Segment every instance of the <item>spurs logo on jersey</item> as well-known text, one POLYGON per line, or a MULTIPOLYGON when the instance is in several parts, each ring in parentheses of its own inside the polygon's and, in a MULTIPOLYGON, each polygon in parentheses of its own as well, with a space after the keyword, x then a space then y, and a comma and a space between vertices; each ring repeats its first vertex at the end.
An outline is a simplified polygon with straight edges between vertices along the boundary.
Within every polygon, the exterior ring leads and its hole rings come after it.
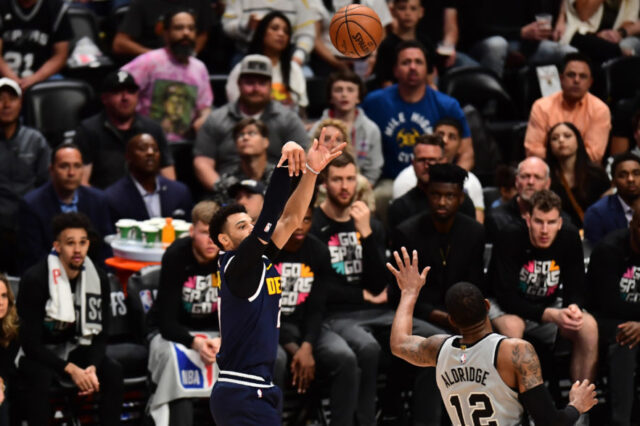
POLYGON ((217 305, 219 282, 219 273, 214 274, 190 276, 183 284, 182 289, 183 308, 191 315, 197 316, 202 315, 207 315, 212 313, 217 309, 217 305))
POLYGON ((347 281, 351 281, 358 280, 362 271, 362 262, 363 252, 359 233, 355 232, 338 232, 330 237, 328 241, 328 246, 331 257, 331 263, 333 268, 337 273, 346 277, 347 281))
POLYGON ((458 344, 460 336, 453 336, 444 341, 437 358, 436 371, 437 383, 449 416, 453 424, 457 426, 471 425, 476 426, 510 426, 519 424, 524 410, 518 399, 518 394, 504 383, 495 366, 496 355, 499 343, 505 337, 492 332, 471 346, 463 348, 458 344))
POLYGON ((527 296, 538 297, 547 297, 555 294, 559 288, 560 278, 560 267, 555 260, 531 260, 522 266, 519 276, 519 288, 522 293, 527 296))
POLYGON ((636 266, 630 266, 625 272, 622 276, 619 283, 619 293, 622 300, 626 302, 632 303, 636 303, 640 302, 640 293, 636 283, 640 280, 640 267, 636 266))
POLYGON ((305 302, 311 291, 314 279, 314 274, 309 266, 300 262, 282 262, 273 265, 281 275, 282 285, 281 308, 285 315, 293 313, 297 306, 305 302))

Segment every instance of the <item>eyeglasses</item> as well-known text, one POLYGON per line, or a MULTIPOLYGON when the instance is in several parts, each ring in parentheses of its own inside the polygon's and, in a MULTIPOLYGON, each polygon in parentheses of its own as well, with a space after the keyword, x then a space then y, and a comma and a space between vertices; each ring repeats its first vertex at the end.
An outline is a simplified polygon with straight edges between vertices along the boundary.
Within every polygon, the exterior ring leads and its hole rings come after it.
POLYGON ((259 133, 257 131, 253 130, 249 130, 249 131, 239 133, 237 136, 237 139, 241 139, 245 136, 252 137, 257 136, 259 133))
POLYGON ((414 158, 414 160, 413 161, 422 165, 432 165, 437 164, 439 159, 433 158, 414 158))

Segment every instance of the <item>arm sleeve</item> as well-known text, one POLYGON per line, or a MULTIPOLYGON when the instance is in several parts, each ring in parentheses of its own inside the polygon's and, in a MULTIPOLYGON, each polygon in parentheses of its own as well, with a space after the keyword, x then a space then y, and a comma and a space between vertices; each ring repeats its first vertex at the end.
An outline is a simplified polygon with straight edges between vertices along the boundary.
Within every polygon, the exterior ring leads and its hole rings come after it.
POLYGON ((555 426, 567 426, 574 425, 579 418, 580 414, 575 407, 568 405, 563 409, 557 409, 548 390, 543 383, 522 393, 519 397, 523 405, 533 418, 535 424, 555 426))
POLYGON ((597 112, 591 119, 587 128, 583 133, 585 147, 590 158, 595 164, 601 164, 602 160, 604 156, 609 139, 609 135, 611 130, 611 115, 608 107, 604 104, 599 106, 597 112))
POLYGON ((61 3, 61 4, 56 21, 53 28, 53 33, 51 36, 51 42, 54 44, 60 42, 66 42, 70 41, 73 37, 73 31, 71 26, 69 17, 67 12, 69 8, 68 4, 61 3))
POLYGON ((158 317, 159 327, 162 337, 167 340, 180 343, 190 349, 193 339, 187 328, 180 324, 179 320, 179 316, 182 299, 180 277, 180 269, 183 262, 170 247, 162 259, 162 264, 157 298, 158 312, 162 313, 158 317))
POLYGON ((524 147, 526 155, 534 155, 545 159, 546 153, 545 139, 546 137, 545 125, 546 121, 539 102, 535 102, 532 107, 530 114, 529 120, 525 135, 524 147))
POLYGON ((322 247, 322 251, 318 254, 316 272, 313 285, 307 301, 306 302, 307 306, 304 319, 305 329, 304 327, 305 334, 303 340, 314 346, 320 332, 324 309, 326 303, 327 289, 327 283, 331 278, 332 273, 330 263, 329 253, 327 247, 322 247))
POLYGON ((384 231, 378 221, 371 221, 372 234, 361 240, 363 252, 363 261, 362 288, 365 288, 375 295, 379 294, 387 285, 388 272, 385 265, 385 258, 384 254, 385 240, 384 231))
POLYGON ((224 32, 233 39, 238 40, 249 41, 253 34, 247 27, 250 14, 244 14, 241 0, 232 0, 226 3, 225 11, 222 17, 222 24, 224 32))
POLYGON ((571 232, 567 241, 567 246, 562 249, 562 253, 568 258, 561 267, 561 280, 563 287, 563 305, 567 306, 574 303, 581 307, 585 304, 585 275, 584 258, 582 246, 578 232, 571 232))
POLYGON ((167 167, 173 165, 175 163, 171 149, 170 149, 164 133, 158 125, 157 131, 153 133, 158 145, 161 155, 161 167, 167 167))
POLYGON ((107 341, 109 335, 109 331, 111 323, 110 287, 108 279, 106 275, 103 271, 99 271, 101 287, 102 330, 99 334, 92 338, 92 342, 89 348, 88 360, 89 364, 97 367, 101 362, 105 354, 107 341))
POLYGON ((309 57, 313 49, 316 35, 315 26, 315 22, 321 18, 307 2, 301 1, 294 1, 294 5, 296 9, 296 17, 293 27, 292 41, 295 46, 294 53, 294 57, 298 57, 304 62, 308 62, 309 57))

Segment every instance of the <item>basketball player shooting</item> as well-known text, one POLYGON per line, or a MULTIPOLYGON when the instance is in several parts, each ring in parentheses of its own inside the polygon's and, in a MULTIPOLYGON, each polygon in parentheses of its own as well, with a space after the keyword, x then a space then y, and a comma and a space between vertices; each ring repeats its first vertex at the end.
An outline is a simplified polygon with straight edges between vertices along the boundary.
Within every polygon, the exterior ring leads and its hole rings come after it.
POLYGON ((210 410, 217 426, 254 425, 268 426, 281 424, 281 392, 272 382, 273 370, 277 352, 280 317, 280 297, 282 292, 280 278, 271 261, 302 222, 311 200, 318 173, 341 153, 346 144, 335 145, 335 136, 326 143, 324 128, 319 139, 315 139, 307 155, 297 143, 289 142, 283 146, 281 159, 272 175, 265 197, 263 207, 255 226, 244 208, 236 203, 222 207, 211 220, 210 233, 212 240, 223 250, 219 261, 221 281, 218 303, 221 343, 217 358, 220 373, 210 398, 210 410), (290 198, 290 177, 303 175, 290 198), (288 160, 288 168, 279 167, 288 160))
POLYGON ((415 250, 411 260, 406 249, 402 246, 402 259, 396 250, 394 254, 398 270, 388 263, 387 267, 393 273, 401 290, 401 299, 394 318, 391 335, 391 347, 393 354, 417 366, 435 366, 437 384, 453 425, 521 425, 525 407, 537 425, 573 425, 581 415, 597 404, 595 386, 586 380, 574 383, 569 394, 569 404, 563 409, 558 410, 543 382, 539 360, 533 346, 522 339, 508 338, 493 332, 487 315, 490 305, 477 287, 468 283, 457 283, 446 292, 445 302, 451 324, 461 331, 462 336, 437 335, 427 338, 411 335, 413 310, 420 291, 425 283, 429 268, 418 272, 418 256, 415 250))

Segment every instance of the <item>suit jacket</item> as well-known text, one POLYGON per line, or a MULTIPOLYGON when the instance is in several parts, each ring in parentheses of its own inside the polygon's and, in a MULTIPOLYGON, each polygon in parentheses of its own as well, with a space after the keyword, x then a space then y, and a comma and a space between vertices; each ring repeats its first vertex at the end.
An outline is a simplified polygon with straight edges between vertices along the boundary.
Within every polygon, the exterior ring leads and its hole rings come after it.
POLYGON ((609 233, 617 229, 628 228, 628 223, 623 208, 617 195, 610 195, 600 199, 586 210, 584 217, 584 236, 594 245, 609 233))
MULTIPOLYGON (((109 205, 112 217, 115 222, 122 218, 134 219, 139 221, 150 219, 144 201, 131 176, 127 175, 116 182, 105 190, 109 205)), ((158 174, 158 180, 160 188, 160 200, 162 217, 170 217, 187 220, 190 216, 192 205, 192 200, 190 192, 187 186, 180 182, 170 180, 158 174)))
MULTIPOLYGON (((26 194, 20 208, 20 238, 22 250, 22 265, 23 270, 41 260, 51 249, 54 238, 51 222, 52 218, 61 212, 60 203, 50 180, 42 186, 26 194)), ((101 264, 111 254, 110 248, 102 241, 104 236, 114 233, 113 223, 110 218, 107 200, 103 191, 89 187, 81 186, 77 189, 78 201, 78 212, 84 213, 90 219, 93 229, 97 234, 96 238, 91 238, 90 256, 101 264)))

